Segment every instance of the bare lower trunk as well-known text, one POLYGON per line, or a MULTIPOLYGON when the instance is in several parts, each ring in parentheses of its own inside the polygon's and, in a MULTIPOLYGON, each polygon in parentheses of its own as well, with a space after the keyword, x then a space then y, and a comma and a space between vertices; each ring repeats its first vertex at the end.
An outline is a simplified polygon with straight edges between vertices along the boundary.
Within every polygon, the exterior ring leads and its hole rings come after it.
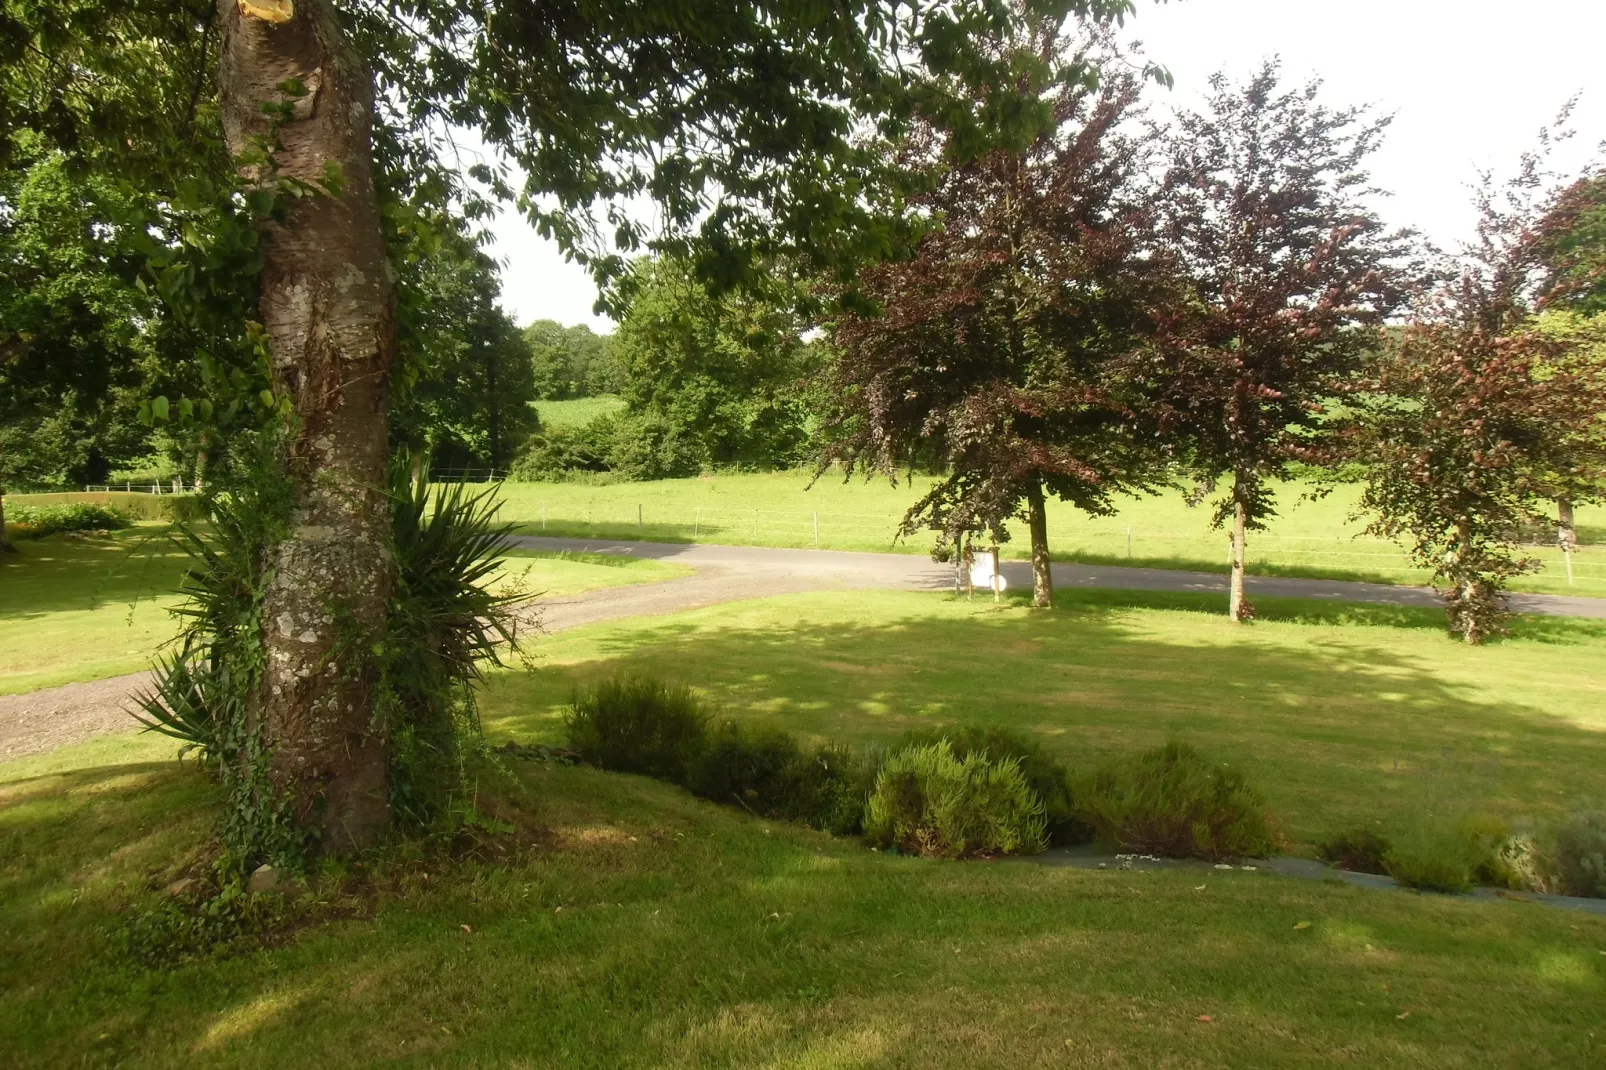
POLYGON ((1034 604, 1037 608, 1052 608, 1054 594, 1046 527, 1045 503, 1041 481, 1034 477, 1028 485, 1027 495, 1033 576, 1034 604))
POLYGON ((203 429, 200 435, 196 454, 193 487, 196 494, 203 492, 207 465, 209 461, 210 432, 203 429))
MULTIPOLYGON (((331 0, 218 0, 224 41, 219 73, 225 130, 231 150, 242 154, 276 131, 278 177, 325 187, 338 171, 338 188, 317 196, 289 198, 283 220, 265 233, 259 309, 271 346, 276 389, 292 399, 295 415, 283 456, 294 499, 287 538, 267 551, 262 619, 265 667, 248 711, 269 750, 272 780, 298 821, 327 851, 344 852, 373 844, 388 826, 388 744, 374 716, 374 670, 368 654, 382 631, 392 578, 391 511, 385 487, 389 374, 394 352, 394 303, 372 178, 373 80, 345 39, 331 0), (297 82, 306 92, 294 97, 283 88, 297 82), (289 108, 282 121, 269 113, 289 108)), ((260 167, 248 179, 270 183, 275 177, 260 167)))
POLYGON ((1245 534, 1249 524, 1249 509, 1237 495, 1233 495, 1232 513, 1232 576, 1227 587, 1227 614, 1234 620, 1247 620, 1254 615, 1247 598, 1243 595, 1243 552, 1245 548, 1245 534))
POLYGON ((1557 497, 1557 511, 1558 521, 1557 530, 1559 547, 1566 552, 1575 552, 1577 545, 1577 536, 1574 515, 1574 505, 1571 499, 1564 497, 1557 497))
POLYGON ((1245 596, 1245 561, 1247 510, 1245 503, 1235 495, 1231 539, 1229 605, 1229 616, 1235 621, 1246 621, 1252 616, 1252 610, 1245 596))
POLYGON ((0 486, 0 552, 7 553, 17 552, 16 548, 10 540, 7 531, 4 508, 4 488, 0 486))

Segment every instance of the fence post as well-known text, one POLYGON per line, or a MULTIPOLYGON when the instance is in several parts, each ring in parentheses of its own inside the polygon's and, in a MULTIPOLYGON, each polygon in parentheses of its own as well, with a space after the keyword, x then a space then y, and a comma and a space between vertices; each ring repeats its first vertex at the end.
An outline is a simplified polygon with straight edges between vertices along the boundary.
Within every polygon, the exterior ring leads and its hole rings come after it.
POLYGON ((1130 525, 1127 525, 1125 530, 1126 536, 1126 558, 1132 559, 1132 529, 1130 525))
POLYGON ((1564 546, 1563 549, 1568 584, 1573 586, 1574 582, 1572 551, 1570 546, 1564 546))
POLYGON ((643 507, 639 502, 638 505, 638 530, 644 528, 643 507))
POLYGON ((547 526, 546 506, 544 500, 540 504, 541 529, 545 532, 547 526))
POLYGON ((694 539, 698 537, 700 530, 700 505, 696 510, 694 521, 694 539))
POLYGON ((815 548, 819 548, 819 515, 817 510, 812 513, 813 519, 813 544, 815 548))

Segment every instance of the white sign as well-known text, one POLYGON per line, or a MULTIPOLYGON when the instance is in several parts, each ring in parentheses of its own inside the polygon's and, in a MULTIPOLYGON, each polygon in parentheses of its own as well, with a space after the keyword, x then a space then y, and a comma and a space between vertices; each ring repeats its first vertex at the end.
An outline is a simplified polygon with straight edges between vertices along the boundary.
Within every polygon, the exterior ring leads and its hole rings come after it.
POLYGON ((999 570, 998 553, 996 549, 978 551, 972 559, 970 570, 970 583, 973 587, 990 589, 1000 593, 1007 589, 1007 582, 999 570))

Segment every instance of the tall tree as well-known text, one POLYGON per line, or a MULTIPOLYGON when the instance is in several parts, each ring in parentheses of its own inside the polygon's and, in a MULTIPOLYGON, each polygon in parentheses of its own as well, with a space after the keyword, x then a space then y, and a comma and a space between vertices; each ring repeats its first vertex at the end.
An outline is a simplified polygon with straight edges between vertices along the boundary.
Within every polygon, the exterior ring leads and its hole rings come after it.
POLYGON ((530 404, 536 397, 535 371, 527 338, 498 305, 500 286, 496 262, 478 247, 464 220, 433 212, 386 236, 398 291, 398 371, 391 423, 391 440, 406 449, 415 464, 415 477, 432 456, 449 467, 506 469, 537 422, 530 404))
POLYGON ((1388 233, 1366 202, 1372 194, 1364 164, 1377 146, 1389 120, 1370 120, 1362 109, 1331 110, 1318 102, 1319 84, 1283 89, 1276 62, 1269 62, 1241 87, 1217 75, 1205 111, 1181 113, 1172 135, 1161 201, 1165 239, 1191 281, 1191 295, 1163 324, 1164 367, 1152 373, 1162 385, 1169 429, 1188 443, 1189 460, 1206 488, 1228 479, 1228 491, 1217 504, 1215 524, 1231 524, 1231 617, 1242 621, 1253 613, 1244 595, 1245 537, 1276 513, 1272 481, 1305 453, 1322 399, 1356 374, 1364 354, 1376 346, 1382 323, 1406 296, 1392 264, 1407 252, 1402 235, 1388 233))
MULTIPOLYGON (((261 477, 282 483, 287 514, 252 561, 262 603, 260 648, 238 668, 252 681, 244 718, 261 739, 269 779, 241 798, 259 814, 278 813, 330 851, 362 847, 388 825, 388 739, 374 702, 375 669, 367 655, 382 634, 391 570, 390 504, 383 490, 396 313, 381 225, 381 201, 399 174, 415 189, 485 207, 440 161, 450 125, 473 126, 527 176, 519 202, 541 229, 611 282, 640 247, 690 256, 701 283, 724 290, 754 279, 757 264, 788 257, 847 286, 859 261, 904 248, 919 228, 899 201, 906 182, 878 147, 920 115, 943 122, 970 153, 1033 128, 1040 118, 975 42, 1003 31, 1021 15, 1008 0, 956 0, 924 4, 863 0, 835 5, 687 0, 666 4, 433 0, 219 0, 209 11, 158 0, 67 0, 67 4, 7 6, 5 47, 29 56, 25 78, 0 84, 0 107, 96 140, 98 159, 114 159, 142 117, 127 54, 160 56, 164 35, 202 42, 195 70, 217 63, 217 111, 245 186, 214 199, 215 217, 250 209, 251 225, 232 232, 256 277, 256 305, 242 320, 243 353, 262 355, 265 385, 249 384, 277 422, 278 446, 261 477), (641 195, 656 203, 657 236, 619 207, 605 211, 613 248, 606 248, 593 207, 641 195), (70 50, 82 63, 57 63, 70 50)), ((1033 0, 1028 8, 1106 20, 1129 12, 1131 0, 1033 0)), ((498 162, 474 169, 490 196, 513 197, 508 172, 498 162)), ((186 133, 159 125, 154 132, 175 161, 186 133)))
MULTIPOLYGON (((1024 512, 1030 534, 1035 604, 1047 608, 1053 599, 1044 495, 1052 494, 1093 514, 1110 514, 1115 493, 1153 484, 1163 470, 1124 382, 1111 373, 1115 361, 1142 343, 1168 275, 1148 249, 1149 230, 1139 180, 1145 164, 1143 141, 1122 129, 1133 120, 1141 81, 1116 63, 1102 40, 1067 41, 1052 22, 1001 49, 1016 69, 1022 93, 1046 102, 1051 116, 1042 133, 1018 148, 1002 149, 950 168, 920 204, 942 221, 910 260, 879 266, 864 275, 864 292, 881 306, 880 316, 844 316, 833 327, 836 408, 829 459, 895 476, 898 466, 927 463, 947 473, 905 514, 904 533, 931 526, 954 547, 976 532, 1007 540, 1006 521, 1024 512), (1106 78, 1089 77, 1101 65, 1106 78)), ((935 132, 924 131, 904 151, 908 166, 928 165, 951 147, 935 132)))
POLYGON ((661 456, 659 463, 620 456, 621 466, 666 475, 691 475, 711 465, 756 468, 784 467, 802 461, 806 437, 806 414, 801 387, 808 351, 801 339, 802 323, 779 275, 773 279, 780 296, 755 292, 717 294, 698 281, 685 260, 659 257, 639 260, 633 269, 627 305, 612 344, 624 373, 626 412, 619 425, 617 453, 650 452, 661 456))

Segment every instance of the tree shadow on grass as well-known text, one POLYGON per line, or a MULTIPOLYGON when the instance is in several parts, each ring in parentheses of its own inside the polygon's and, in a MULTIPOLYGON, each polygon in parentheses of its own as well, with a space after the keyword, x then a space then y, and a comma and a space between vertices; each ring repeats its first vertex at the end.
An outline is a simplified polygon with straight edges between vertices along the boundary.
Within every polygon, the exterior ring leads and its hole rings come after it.
MULTIPOLYGON (((1264 602, 1294 624, 1327 626, 1308 632, 1234 627, 1226 622, 1131 615, 1131 606, 1204 612, 1211 596, 1080 591, 1050 615, 931 599, 924 613, 903 602, 893 613, 869 603, 855 621, 806 601, 759 602, 608 629, 594 638, 598 658, 525 677, 498 675, 486 689, 485 720, 493 734, 559 741, 562 709, 576 686, 622 672, 647 673, 696 685, 733 717, 861 746, 893 738, 912 727, 958 721, 1000 725, 1031 732, 1079 769, 1175 738, 1190 741, 1211 756, 1242 765, 1301 834, 1415 811, 1458 816, 1479 811, 1552 820, 1600 788, 1599 770, 1606 767, 1606 712, 1585 687, 1530 700, 1481 683, 1479 671, 1547 673, 1560 652, 1517 642, 1475 652, 1423 632, 1443 629, 1425 609, 1264 602)), ((1570 622, 1556 631, 1574 644, 1600 636, 1595 622, 1570 622)))
POLYGON ((19 554, 0 556, 0 587, 6 594, 0 602, 0 621, 24 621, 52 613, 90 610, 119 605, 126 605, 175 594, 190 556, 164 532, 138 530, 113 536, 77 538, 59 534, 38 540, 18 540, 19 554))
MULTIPOLYGON (((1438 608, 1267 596, 1252 597, 1255 620, 1306 625, 1380 627, 1435 631, 1449 637, 1446 613, 1438 608)), ((1073 589, 1055 594, 1060 610, 1142 608, 1194 612, 1217 617, 1226 616, 1228 602, 1227 595, 1202 592, 1161 592, 1107 589, 1073 589)), ((1518 613, 1510 617, 1508 639, 1559 645, 1575 645, 1606 641, 1606 620, 1543 614, 1518 613)), ((1008 597, 1017 604, 1029 604, 1027 594, 1012 594, 1008 597)), ((1503 641, 1497 638, 1489 644, 1496 647, 1503 641)))

